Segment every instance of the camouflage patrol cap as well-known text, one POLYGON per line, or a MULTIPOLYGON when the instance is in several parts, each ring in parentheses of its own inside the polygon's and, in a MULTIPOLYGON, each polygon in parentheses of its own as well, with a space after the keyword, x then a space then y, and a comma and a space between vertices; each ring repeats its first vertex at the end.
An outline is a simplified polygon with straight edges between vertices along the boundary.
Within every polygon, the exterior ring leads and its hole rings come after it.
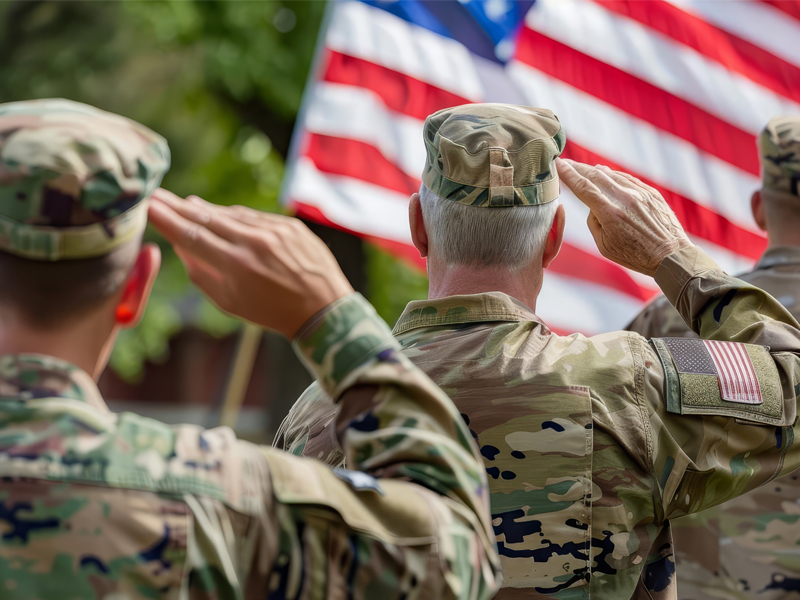
POLYGON ((558 119, 551 110, 502 104, 470 104, 437 111, 426 119, 423 133, 426 146, 426 162, 422 178, 423 183, 438 196, 459 203, 479 207, 502 207, 543 204, 555 200, 559 194, 559 181, 554 161, 562 152, 566 139, 558 119))
POLYGON ((773 117, 761 133, 758 141, 762 164, 763 188, 770 190, 800 196, 800 116, 787 117, 773 117))
POLYGON ((143 231, 147 218, 147 200, 160 183, 169 166, 170 154, 165 140, 149 129, 131 120, 83 104, 61 99, 47 99, 0 104, 0 250, 26 258, 40 260, 80 259, 100 256, 133 239, 143 231))

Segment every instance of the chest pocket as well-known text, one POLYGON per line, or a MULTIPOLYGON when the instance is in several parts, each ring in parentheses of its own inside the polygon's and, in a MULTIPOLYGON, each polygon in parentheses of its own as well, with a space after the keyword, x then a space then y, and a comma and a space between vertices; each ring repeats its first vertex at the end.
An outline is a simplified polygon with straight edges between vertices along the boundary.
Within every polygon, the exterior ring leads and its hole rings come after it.
POLYGON ((541 595, 554 595, 564 590, 571 590, 571 598, 588 597, 591 562, 591 484, 593 434, 589 388, 585 387, 524 385, 520 387, 504 389, 524 397, 484 399, 474 402, 456 397, 456 404, 470 420, 470 428, 476 435, 489 479, 493 524, 504 575, 504 587, 533 589, 541 595))

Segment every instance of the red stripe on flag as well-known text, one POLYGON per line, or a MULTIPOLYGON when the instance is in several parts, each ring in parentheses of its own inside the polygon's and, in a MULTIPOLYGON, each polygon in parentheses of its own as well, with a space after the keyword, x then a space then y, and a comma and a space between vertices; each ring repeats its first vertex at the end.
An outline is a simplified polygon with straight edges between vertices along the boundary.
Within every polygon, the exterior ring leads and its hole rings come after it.
POLYGON ((420 181, 408 175, 388 159, 375 147, 360 141, 318 134, 308 133, 307 149, 303 153, 313 161, 319 170, 327 173, 346 176, 358 179, 405 194, 411 195, 419 190, 420 181))
POLYGON ((307 220, 348 233, 372 243, 420 270, 426 273, 426 260, 421 257, 414 246, 392 240, 364 234, 344 227, 330 220, 318 207, 309 205, 290 199, 289 204, 298 218, 307 220))
POLYGON ((325 81, 356 86, 368 89, 376 93, 391 110, 423 120, 432 113, 444 108, 470 103, 466 99, 402 73, 368 61, 333 51, 329 51, 329 60, 323 77, 325 81))
POLYGON ((712 210, 697 203, 692 200, 663 187, 617 164, 574 143, 569 141, 562 156, 581 162, 592 164, 604 164, 613 169, 630 173, 649 185, 658 189, 672 208, 688 233, 728 249, 737 254, 753 259, 758 259, 766 248, 766 238, 752 231, 735 224, 712 210))
POLYGON ((659 290, 642 285, 623 268, 599 256, 590 253, 582 249, 567 243, 563 243, 559 254, 548 269, 549 271, 607 287, 622 292, 643 302, 647 301, 657 294, 659 290))
POLYGON ((776 9, 781 11, 795 19, 800 20, 800 2, 792 0, 758 0, 761 2, 769 5, 776 9))
POLYGON ((662 89, 608 64, 593 58, 525 26, 520 34, 516 58, 541 71, 655 126, 688 141, 703 151, 754 175, 759 175, 759 161, 754 136, 690 103, 662 89))
MULTIPOLYGON (((594 0, 608 10, 635 20, 691 48, 726 67, 779 94, 800 102, 800 69, 794 65, 760 47, 683 10, 661 0, 648 2, 617 0, 594 0)), ((784 2, 775 2, 779 5, 784 2)))

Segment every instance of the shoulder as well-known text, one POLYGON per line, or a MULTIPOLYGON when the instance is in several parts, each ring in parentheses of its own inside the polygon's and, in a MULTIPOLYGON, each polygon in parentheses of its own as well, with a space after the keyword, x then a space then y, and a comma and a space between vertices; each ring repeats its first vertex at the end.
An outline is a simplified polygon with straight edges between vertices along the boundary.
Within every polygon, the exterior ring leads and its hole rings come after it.
POLYGON ((187 425, 173 426, 132 413, 113 414, 92 407, 83 402, 64 399, 46 400, 38 413, 49 422, 57 422, 58 426, 35 432, 42 424, 41 418, 34 423, 14 427, 18 434, 8 453, 10 458, 0 463, 0 474, 46 479, 68 483, 86 484, 180 496, 186 493, 216 499, 237 510, 250 511, 261 492, 256 490, 267 475, 265 458, 257 446, 237 439, 229 427, 206 430, 198 426, 187 425))
POLYGON ((335 428, 335 420, 339 412, 339 406, 315 381, 305 390, 292 407, 280 426, 273 443, 274 447, 298 456, 310 456, 332 465, 339 465, 343 460, 343 455, 339 446, 335 428))
POLYGON ((677 310, 673 307, 665 296, 659 295, 644 307, 640 313, 625 327, 626 330, 634 331, 647 338, 658 337, 695 337, 695 335, 685 323, 677 310))

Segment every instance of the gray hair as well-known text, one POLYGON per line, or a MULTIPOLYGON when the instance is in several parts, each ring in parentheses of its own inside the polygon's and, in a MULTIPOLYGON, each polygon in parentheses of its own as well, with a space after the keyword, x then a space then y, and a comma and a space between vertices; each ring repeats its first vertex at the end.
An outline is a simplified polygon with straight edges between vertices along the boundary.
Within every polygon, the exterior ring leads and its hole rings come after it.
POLYGON ((522 268, 541 255, 558 206, 558 200, 541 205, 494 208, 476 207, 442 199, 423 184, 420 189, 420 202, 429 242, 429 248, 447 264, 453 266, 504 267, 512 272, 522 268))

